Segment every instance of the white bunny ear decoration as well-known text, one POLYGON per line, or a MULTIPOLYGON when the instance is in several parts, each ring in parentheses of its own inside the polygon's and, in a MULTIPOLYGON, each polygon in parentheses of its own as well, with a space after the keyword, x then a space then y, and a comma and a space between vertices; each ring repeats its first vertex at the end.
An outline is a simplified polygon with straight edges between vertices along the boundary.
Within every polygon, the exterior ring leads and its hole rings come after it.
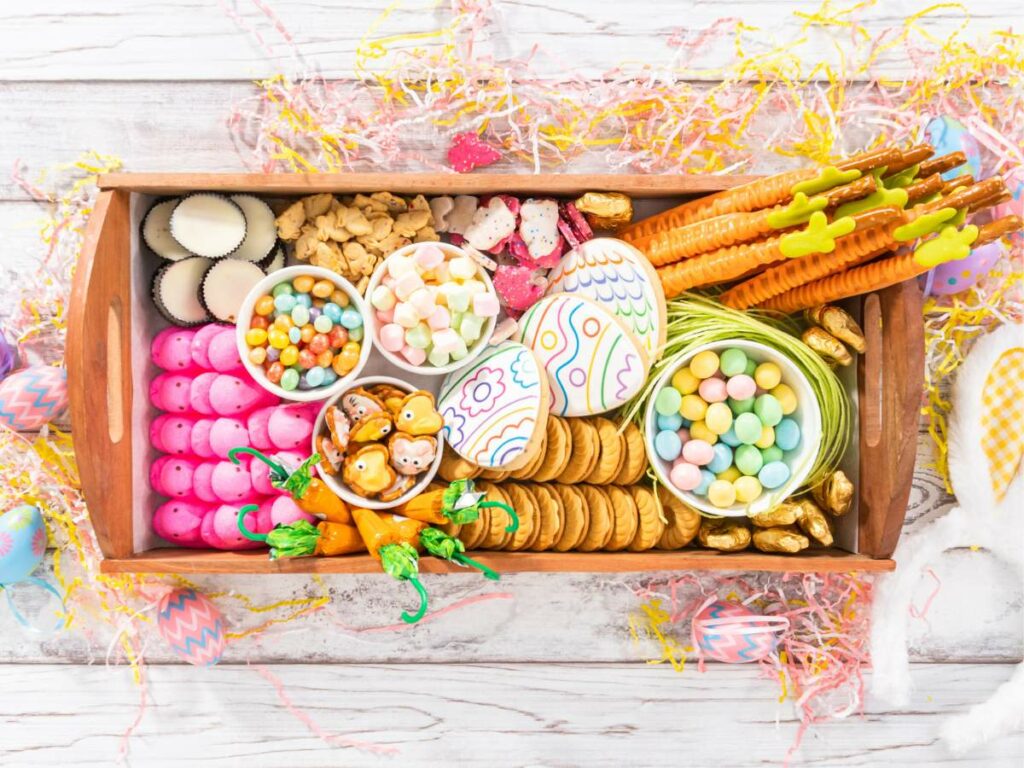
MULTIPOLYGON (((903 536, 894 554, 898 570, 877 580, 872 629, 873 694, 898 705, 908 703, 911 685, 907 648, 907 624, 912 596, 924 569, 952 547, 975 547, 984 549, 1014 567, 1018 576, 1024 584, 1024 474, 1021 467, 1024 454, 1024 324, 1005 324, 976 342, 959 370, 953 392, 949 439, 949 474, 959 505, 943 516, 903 536)), ((1019 665, 1010 681, 1001 686, 989 700, 945 722, 941 735, 953 752, 961 753, 993 738, 1024 727, 1024 664, 1019 665)))

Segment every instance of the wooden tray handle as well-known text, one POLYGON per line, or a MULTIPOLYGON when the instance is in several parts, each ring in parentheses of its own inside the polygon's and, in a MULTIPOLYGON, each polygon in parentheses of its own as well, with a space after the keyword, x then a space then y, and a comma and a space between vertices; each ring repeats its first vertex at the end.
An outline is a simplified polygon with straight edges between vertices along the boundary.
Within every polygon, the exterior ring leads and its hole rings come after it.
POLYGON ((126 190, 101 190, 86 228, 82 250, 74 277, 69 311, 66 356, 73 437, 82 488, 101 549, 105 557, 125 557, 133 554, 131 478, 132 474, 131 419, 132 408, 130 288, 131 234, 129 194, 126 190))
POLYGON ((859 454, 860 467, 858 552, 876 558, 889 558, 894 551, 904 521, 914 473, 921 400, 924 383, 924 336, 921 293, 914 279, 866 296, 863 305, 863 320, 868 349, 858 362, 860 415, 859 454))

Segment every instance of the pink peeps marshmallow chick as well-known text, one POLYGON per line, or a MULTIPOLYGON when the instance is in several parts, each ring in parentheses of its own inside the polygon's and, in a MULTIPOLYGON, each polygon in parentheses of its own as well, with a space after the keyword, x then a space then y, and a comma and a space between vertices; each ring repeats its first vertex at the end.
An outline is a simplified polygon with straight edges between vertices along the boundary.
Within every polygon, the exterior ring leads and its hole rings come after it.
POLYGON ((211 548, 226 550, 230 547, 217 534, 215 530, 216 506, 211 506, 208 511, 204 514, 200 529, 200 535, 204 544, 211 548))
POLYGON ((451 325, 451 315, 448 309, 443 306, 437 305, 431 314, 427 319, 427 323, 431 330, 437 331, 449 328, 451 325))
POLYGON ((194 420, 188 417, 180 416, 172 416, 163 422, 160 435, 160 441, 166 453, 177 455, 188 455, 192 453, 191 442, 191 432, 194 425, 194 420))
POLYGON ((246 428, 241 420, 221 417, 215 420, 212 426, 209 439, 211 448, 215 456, 226 459, 230 450, 239 447, 249 447, 249 436, 246 428))
POLYGON ((209 507, 206 505, 184 500, 173 500, 160 505, 155 511, 153 517, 153 527, 157 535, 174 544, 185 546, 194 546, 203 542, 200 532, 203 518, 209 507))
POLYGON ((213 383, 220 374, 213 372, 204 372, 193 378, 190 385, 189 400, 191 409, 197 413, 207 416, 216 414, 210 401, 210 393, 213 383))
POLYGON ((249 414, 246 420, 246 425, 249 436, 250 446, 259 450, 267 450, 273 448, 268 429, 270 418, 277 406, 269 406, 255 410, 249 414))
POLYGON ((427 353, 425 349, 419 349, 406 345, 399 351, 401 355, 411 366, 421 366, 426 361, 427 353))
POLYGON ((205 502, 219 504, 221 500, 213 490, 212 479, 213 470, 217 466, 218 462, 204 462, 196 466, 193 476, 193 490, 196 497, 205 502))
POLYGON ((210 339, 207 355, 212 369, 222 373, 232 373, 244 368, 238 351, 234 329, 229 328, 221 331, 210 339))
POLYGON ((162 494, 176 498, 185 498, 192 495, 194 470, 198 463, 195 459, 183 457, 172 457, 161 467, 159 484, 162 494))
POLYGON ((211 480, 212 489, 215 495, 224 502, 242 504, 247 503, 247 500, 253 493, 248 465, 244 462, 238 464, 228 461, 223 461, 216 464, 213 470, 211 480))
POLYGON ((270 469, 267 464, 259 460, 252 460, 249 465, 250 479, 254 492, 265 495, 274 495, 280 492, 272 486, 271 479, 270 469))
MULTIPOLYGON (((238 526, 238 511, 239 507, 231 505, 222 505, 213 512, 213 525, 215 534, 224 544, 226 549, 235 550, 252 549, 266 546, 261 542, 252 541, 242 534, 238 526)), ((258 522, 257 514, 253 511, 249 511, 243 518, 243 522, 248 530, 256 532, 254 529, 258 522)), ((258 503, 259 499, 254 499, 246 503, 258 503)))
POLYGON ((191 344, 196 332, 190 329, 172 327, 163 330, 154 337, 151 347, 151 356, 154 363, 164 370, 178 373, 185 372, 193 368, 194 363, 190 352, 191 344))
POLYGON ((265 391, 248 377, 244 381, 241 377, 225 374, 219 374, 212 384, 210 390, 210 403, 216 414, 223 416, 241 417, 255 408, 266 404, 264 396, 265 391))
POLYGON ((473 313, 479 317, 489 318, 497 315, 500 309, 500 304, 496 295, 491 293, 483 292, 474 294, 472 301, 473 313))
POLYGON ((150 423, 149 432, 150 445, 158 451, 163 452, 168 452, 161 441, 161 431, 164 424, 169 420, 176 417, 172 414, 160 414, 150 423))
POLYGON ((273 526, 271 518, 271 510, 274 498, 263 498, 259 504, 258 508, 255 513, 255 520, 254 527, 250 530, 263 534, 269 533, 273 526))
POLYGON ((193 425, 190 436, 190 440, 191 452, 197 456, 204 458, 213 458, 215 454, 211 445, 210 440, 214 419, 208 419, 204 418, 196 421, 193 425))
POLYGON ((191 343, 190 352, 193 360, 196 365, 204 370, 211 370, 212 366, 208 356, 208 352, 209 344, 212 338, 224 330, 231 327, 221 324, 211 323, 201 327, 196 331, 191 343))
POLYGON ((162 495, 169 495, 164 492, 161 478, 161 474, 164 466, 174 458, 170 456, 158 456, 151 464, 149 470, 149 484, 153 491, 162 495))
POLYGON ((156 377, 151 384, 150 391, 150 396, 152 404, 159 409, 171 413, 181 414, 189 412, 191 408, 189 399, 190 393, 191 377, 184 375, 164 373, 156 377))
POLYGON ((296 406, 278 406, 271 415, 268 425, 268 433, 272 444, 278 449, 288 450, 307 446, 310 441, 315 417, 311 418, 309 408, 304 405, 296 406))
POLYGON ((304 520, 308 522, 314 522, 316 518, 302 510, 289 495, 280 495, 272 501, 270 512, 272 526, 285 525, 292 523, 298 520, 304 520))
POLYGON ((399 352, 404 345, 404 335, 405 329, 400 325, 393 323, 389 323, 381 326, 379 333, 379 338, 382 348, 391 352, 399 352))

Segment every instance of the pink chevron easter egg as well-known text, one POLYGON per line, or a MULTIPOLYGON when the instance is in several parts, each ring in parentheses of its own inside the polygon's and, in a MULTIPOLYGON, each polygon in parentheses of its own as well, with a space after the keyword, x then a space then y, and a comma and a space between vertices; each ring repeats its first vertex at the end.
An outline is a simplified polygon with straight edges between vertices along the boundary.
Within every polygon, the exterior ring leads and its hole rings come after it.
POLYGON ((66 371, 62 368, 40 365, 36 365, 14 372, 0 382, 0 423, 18 431, 37 431, 61 414, 68 404, 66 371))
POLYGON ((219 662, 226 646, 226 630, 221 613, 209 599, 192 589, 176 589, 164 596, 160 602, 157 615, 157 629, 176 654, 189 663, 198 666, 212 666, 219 662))
POLYGON ((707 605, 694 616, 692 623, 693 643, 705 657, 727 663, 744 663, 757 661, 766 657, 774 651, 781 637, 782 632, 789 628, 789 620, 783 617, 775 617, 759 614, 740 604, 727 601, 716 601, 707 605))

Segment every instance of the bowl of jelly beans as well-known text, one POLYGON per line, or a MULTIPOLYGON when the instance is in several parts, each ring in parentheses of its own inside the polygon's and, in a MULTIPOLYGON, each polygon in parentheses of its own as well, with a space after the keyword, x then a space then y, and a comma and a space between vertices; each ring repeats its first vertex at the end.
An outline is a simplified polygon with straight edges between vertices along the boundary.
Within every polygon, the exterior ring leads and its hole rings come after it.
POLYGON ((335 273, 323 268, 301 265, 275 271, 259 282, 247 296, 239 312, 236 330, 236 339, 242 361, 252 377, 268 391, 284 399, 309 402, 325 399, 341 392, 362 370, 370 354, 373 325, 362 298, 350 283, 335 273))
POLYGON ((747 516, 769 510, 799 488, 812 468, 820 445, 821 415, 817 400, 805 376, 787 356, 764 344, 742 340, 730 340, 697 346, 660 376, 648 401, 645 417, 647 454, 658 479, 682 501, 703 512, 718 516, 747 516))

